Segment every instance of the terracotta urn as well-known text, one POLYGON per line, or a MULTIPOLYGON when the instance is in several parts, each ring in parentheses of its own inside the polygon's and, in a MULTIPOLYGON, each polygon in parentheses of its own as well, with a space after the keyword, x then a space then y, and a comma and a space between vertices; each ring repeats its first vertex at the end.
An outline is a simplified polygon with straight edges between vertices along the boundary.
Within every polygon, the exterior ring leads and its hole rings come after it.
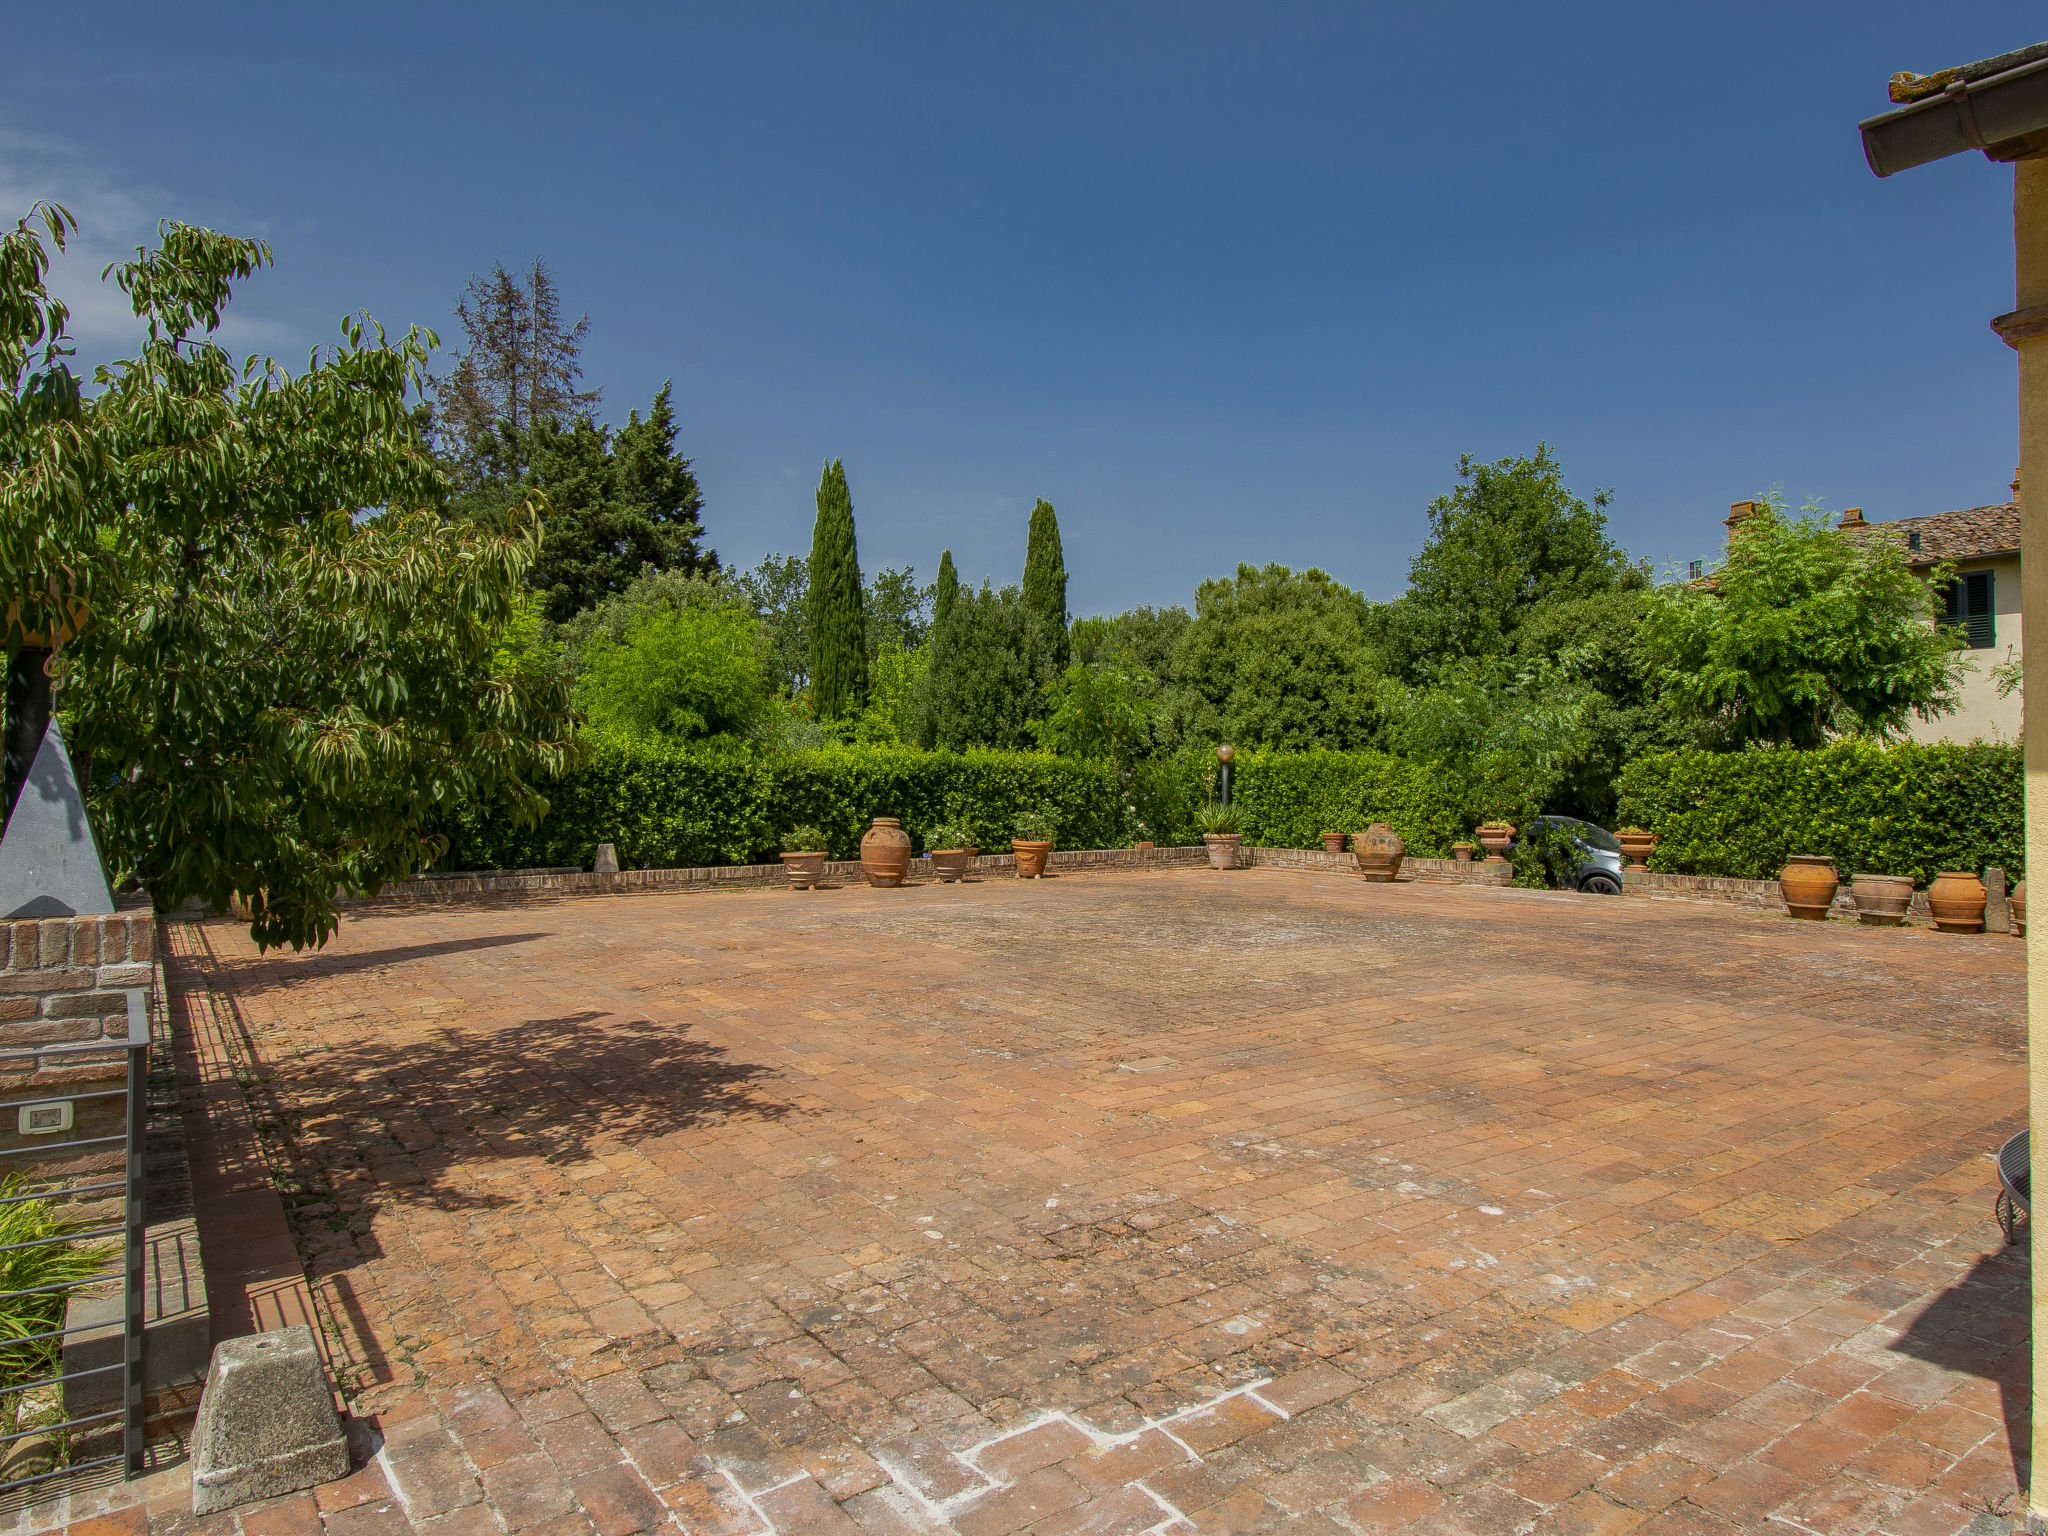
POLYGON ((1011 845, 1015 857, 1018 877, 1035 879, 1043 876, 1047 861, 1053 846, 1050 840, 1041 841, 1013 839, 1011 845))
POLYGON ((1950 933, 1977 933, 1982 931, 1987 894, 1981 880, 1975 873, 1967 871, 1945 871, 1940 873, 1928 888, 1927 897, 1936 930, 1950 933))
POLYGON ((1474 844, 1466 842, 1457 842, 1452 845, 1452 853, 1455 861, 1462 863, 1471 862, 1476 849, 1474 844))
POLYGON ((1858 873, 1851 880, 1851 894, 1857 908, 1860 923, 1872 926, 1898 926, 1903 923, 1910 909, 1914 886, 1911 877, 1858 873))
POLYGON ((1405 855, 1405 843, 1385 822, 1374 822, 1367 831, 1353 835, 1353 851, 1360 874, 1367 881, 1377 883, 1391 882, 1397 877, 1405 855))
POLYGON ((785 852, 780 855, 791 888, 801 890, 817 888, 824 883, 827 854, 823 851, 809 852, 785 852))
POLYGON ((1211 868, 1217 870, 1236 870, 1239 866, 1239 854, 1242 842, 1242 833, 1210 833, 1203 836, 1203 841, 1207 847, 1211 868))
POLYGON ((912 850, 912 841, 897 818, 877 817, 861 840, 860 851, 862 867, 872 887, 899 887, 908 871, 912 850))
POLYGON ((1516 830, 1512 824, 1500 823, 1480 826, 1475 833, 1481 845, 1486 848, 1488 855, 1486 862, 1496 864, 1505 863, 1504 854, 1511 844, 1516 830))
POLYGON ((1134 845, 1134 851, 1148 851, 1154 849, 1155 845, 1154 841, 1150 840, 1139 840, 1134 845))
POLYGON ((2016 937, 2024 938, 2026 929, 2026 883, 2024 879, 2014 885, 2008 895, 2008 901, 2012 916, 2013 932, 2016 937))
POLYGON ((1616 839, 1628 861, 1626 869, 1638 872, 1646 872, 1646 860, 1659 840, 1655 833, 1616 833, 1616 839))
POLYGON ((1321 834, 1321 840, 1325 853, 1341 855, 1344 849, 1345 837, 1343 833, 1327 831, 1321 834))
POLYGON ((1818 921, 1825 920, 1840 881, 1828 855, 1792 855, 1781 873, 1780 882, 1781 892, 1791 916, 1798 919, 1818 921))
POLYGON ((930 859, 936 878, 942 883, 957 883, 963 880, 971 866, 973 855, 968 849, 931 850, 930 859))

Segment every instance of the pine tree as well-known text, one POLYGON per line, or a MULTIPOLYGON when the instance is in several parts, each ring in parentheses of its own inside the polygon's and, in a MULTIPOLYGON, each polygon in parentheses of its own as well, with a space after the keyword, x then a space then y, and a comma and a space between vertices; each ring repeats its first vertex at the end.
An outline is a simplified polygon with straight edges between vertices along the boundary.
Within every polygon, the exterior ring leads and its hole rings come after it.
POLYGON ((1066 598, 1067 576, 1054 507, 1042 498, 1038 500, 1031 517, 1022 591, 1025 605, 1040 618, 1052 642, 1051 658, 1056 675, 1067 667, 1070 647, 1066 598))
POLYGON ((817 510, 809 572, 809 619, 813 713, 819 719, 842 719, 857 713, 866 699, 865 626, 851 497, 842 462, 836 459, 825 468, 816 497, 817 510))
POLYGON ((935 584, 933 627, 934 636, 950 612, 959 592, 959 583, 955 566, 949 548, 942 555, 935 584))
POLYGON ((588 331, 588 316, 566 326, 551 270, 537 258, 530 271, 514 275, 497 262, 488 276, 472 276, 454 312, 468 344, 450 375, 437 381, 435 415, 448 452, 468 480, 490 480, 508 472, 515 480, 528 463, 525 440, 538 423, 583 415, 600 397, 599 390, 577 390, 580 347, 588 331))

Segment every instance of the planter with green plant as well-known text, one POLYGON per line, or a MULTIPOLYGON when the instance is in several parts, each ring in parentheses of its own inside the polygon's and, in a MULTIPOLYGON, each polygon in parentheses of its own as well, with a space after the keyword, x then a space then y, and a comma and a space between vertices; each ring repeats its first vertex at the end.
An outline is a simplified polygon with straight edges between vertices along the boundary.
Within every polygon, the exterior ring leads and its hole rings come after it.
POLYGON ((949 821, 936 824, 926 831, 927 850, 935 874, 941 883, 956 883, 964 880, 975 856, 971 833, 963 823, 949 821))
POLYGON ((823 885, 827 857, 825 833, 813 826, 798 826, 787 831, 782 837, 783 851, 781 857, 791 889, 811 889, 823 885))
POLYGON ((1626 826, 1616 829, 1614 835, 1628 861, 1627 870, 1637 872, 1646 872, 1646 861, 1659 839, 1656 834, 1635 826, 1626 826))
POLYGON ((1242 820, 1236 808, 1211 803, 1198 814, 1197 820, 1209 853, 1210 867, 1217 870, 1233 870, 1237 868, 1242 840, 1242 820))
POLYGON ((1015 855, 1019 878, 1041 878, 1057 835, 1057 822, 1049 807, 1023 813, 1016 819, 1011 847, 1015 855))
POLYGON ((1488 851, 1487 864, 1500 865, 1507 862, 1504 856, 1514 838, 1516 828, 1510 823, 1502 821, 1490 821, 1480 824, 1476 829, 1476 835, 1481 845, 1488 851))
POLYGON ((118 1249, 111 1244, 51 1241, 85 1229, 85 1224, 59 1219, 54 1200, 27 1197, 33 1182, 15 1170, 0 1178, 0 1321, 0 1432, 0 1478, 32 1477, 67 1464, 70 1454, 67 1432, 37 1435, 37 1428, 66 1420, 62 1384, 20 1391, 22 1385, 62 1374, 62 1338, 49 1336, 62 1327, 71 1295, 107 1278, 118 1249))

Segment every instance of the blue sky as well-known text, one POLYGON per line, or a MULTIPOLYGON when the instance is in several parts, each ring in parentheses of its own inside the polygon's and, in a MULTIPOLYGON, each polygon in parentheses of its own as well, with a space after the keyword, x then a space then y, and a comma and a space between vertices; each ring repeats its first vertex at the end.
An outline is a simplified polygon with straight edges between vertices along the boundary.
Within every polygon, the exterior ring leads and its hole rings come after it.
POLYGON ((1984 323, 2011 305, 2010 170, 1971 155, 1878 182, 1863 165, 1854 123, 1881 109, 1890 72, 1939 68, 2040 40, 2048 27, 2016 2, 1777 4, 1702 7, 1277 5, 42 6, 9 14, 10 88, 0 106, 0 206, 58 197, 84 220, 87 240, 64 274, 90 361, 124 345, 128 327, 89 277, 167 216, 270 239, 278 262, 237 300, 233 342, 297 360, 352 309, 452 332, 451 304, 470 272, 543 254, 592 328, 585 368, 615 420, 671 377, 713 544, 730 561, 807 548, 820 462, 846 460, 865 568, 911 562, 927 578, 949 545, 965 577, 1016 580, 1034 497, 1059 507, 1076 614, 1179 600, 1240 560, 1320 566, 1376 598, 1396 595, 1461 451, 1490 459, 1550 442, 1576 488, 1612 487, 1619 540, 1659 564, 1715 554, 1727 503, 1771 486, 1885 519, 2002 499, 2016 458, 2011 355, 1984 323))

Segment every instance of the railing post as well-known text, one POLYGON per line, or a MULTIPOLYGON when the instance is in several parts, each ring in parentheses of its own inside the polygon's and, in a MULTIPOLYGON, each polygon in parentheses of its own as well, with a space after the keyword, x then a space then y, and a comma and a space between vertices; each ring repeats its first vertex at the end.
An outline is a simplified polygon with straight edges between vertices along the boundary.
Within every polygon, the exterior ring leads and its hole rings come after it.
POLYGON ((142 1474, 145 1464, 144 1406, 146 1326, 145 1289, 145 1193, 144 1176, 147 1130, 147 1091, 149 1019, 142 989, 128 989, 128 1021, 124 1251, 123 1424, 124 1464, 128 1477, 142 1474))

